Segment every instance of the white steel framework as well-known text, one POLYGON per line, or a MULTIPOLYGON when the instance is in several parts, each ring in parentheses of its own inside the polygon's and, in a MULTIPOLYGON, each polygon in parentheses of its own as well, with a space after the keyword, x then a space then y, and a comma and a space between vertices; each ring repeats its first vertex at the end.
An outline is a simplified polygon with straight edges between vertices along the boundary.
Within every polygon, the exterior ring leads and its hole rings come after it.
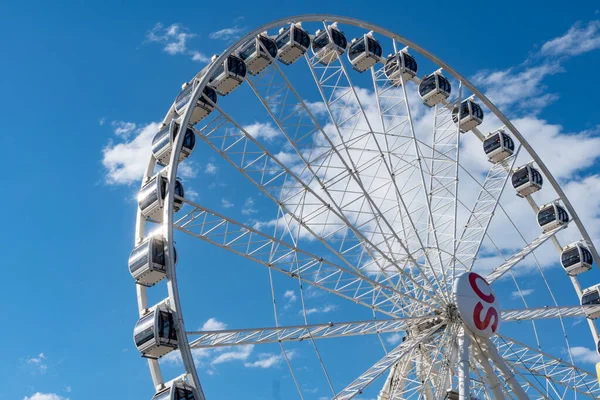
MULTIPOLYGON (((178 117, 172 105, 163 123, 177 119, 178 126, 191 128, 199 141, 240 174, 277 213, 276 221, 241 222, 182 197, 183 209, 174 215, 175 185, 184 135, 177 135, 163 173, 167 180, 161 221, 147 219, 138 210, 135 245, 142 243, 156 226, 165 237, 166 288, 169 307, 174 313, 177 339, 185 374, 179 377, 193 387, 195 400, 206 400, 191 350, 278 343, 301 399, 305 398, 284 345, 291 343, 311 342, 334 399, 348 400, 366 392, 372 384, 382 381, 377 400, 438 399, 449 396, 505 399, 599 397, 600 388, 593 374, 574 363, 564 318, 584 318, 598 311, 600 305, 559 305, 535 253, 549 239, 561 251, 558 234, 569 226, 561 225, 530 239, 503 204, 507 185, 518 158, 525 153, 532 158, 570 216, 573 225, 599 265, 599 256, 579 217, 556 180, 520 132, 482 93, 450 66, 416 44, 384 28, 355 19, 328 15, 306 15, 278 20, 247 33, 195 76, 198 80, 188 103, 196 105, 210 78, 227 57, 257 35, 290 23, 326 31, 329 46, 336 42, 342 24, 362 35, 369 30, 389 52, 419 55, 433 68, 453 79, 452 96, 428 109, 421 104, 417 94, 420 78, 388 80, 384 58, 360 77, 345 56, 306 53, 290 67, 272 57, 262 41, 256 40, 267 68, 245 80, 253 95, 242 100, 259 105, 281 144, 239 120, 234 110, 211 99, 203 100, 213 112, 191 127, 192 107, 178 117), (242 257, 245 263, 264 266, 269 272, 275 319, 274 327, 232 329, 212 331, 186 331, 173 256, 176 231, 242 257), (485 270, 485 280, 493 286, 514 283, 513 297, 522 300, 523 307, 503 310, 497 315, 508 331, 487 339, 469 330, 458 311, 452 286, 459 274, 485 270), (477 128, 461 133, 461 117, 454 121, 453 112, 466 99, 476 99, 516 142, 513 154, 475 174, 464 161, 463 141, 486 138, 477 128), (336 391, 318 347, 324 338, 378 336, 385 354, 336 391), (304 294, 304 284, 371 311, 372 319, 349 322, 309 323, 304 294), (304 324, 288 326, 279 325, 272 270, 299 282, 304 324), (529 307, 522 277, 531 274, 531 259, 554 304, 529 307), (548 354, 538 324, 555 321, 560 328, 556 337, 569 356, 548 354), (521 251, 505 247, 494 224, 500 214, 509 233, 523 242, 521 251), (402 339, 389 351, 381 335, 401 335, 402 339), (528 340, 513 335, 515 324, 527 324, 528 340), (296 83, 298 73, 288 73, 288 67, 304 70, 304 81, 296 83), (528 259, 529 271, 516 270, 528 259), (309 85, 317 96, 305 98, 309 85), (498 260, 490 269, 484 265, 489 259, 498 260)), ((159 360, 147 360, 156 392, 173 383, 164 381, 159 360)), ((148 291, 161 289, 136 286, 140 317, 155 304, 149 304, 148 291)), ((151 154, 142 185, 156 173, 157 161, 151 154)), ((578 277, 566 275, 577 295, 582 295, 578 277)), ((536 213, 539 206, 530 195, 525 200, 536 213)), ((594 341, 599 337, 595 325, 587 319, 594 341)))

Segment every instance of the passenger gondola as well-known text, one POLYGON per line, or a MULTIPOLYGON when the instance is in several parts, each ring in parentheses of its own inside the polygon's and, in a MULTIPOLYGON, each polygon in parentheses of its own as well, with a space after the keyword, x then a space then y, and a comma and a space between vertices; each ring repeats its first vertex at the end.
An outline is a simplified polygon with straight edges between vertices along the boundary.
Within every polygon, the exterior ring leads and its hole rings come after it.
POLYGON ((270 65, 272 61, 277 55, 277 46, 274 40, 268 37, 265 32, 256 36, 241 47, 238 52, 238 56, 244 61, 251 75, 257 75, 270 65))
MULTIPOLYGON (((178 123, 173 120, 169 124, 160 129, 154 137, 152 143, 152 151, 159 165, 166 166, 169 162, 173 145, 178 133, 179 133, 180 127, 178 123)), ((191 155, 195 147, 196 139, 193 129, 187 128, 185 134, 181 150, 179 156, 179 163, 191 155)), ((214 94, 215 92, 211 89, 214 94)))
POLYGON ((568 275, 574 276, 592 269, 593 259, 591 252, 582 243, 574 243, 563 248, 561 256, 561 263, 568 275))
MULTIPOLYGON (((129 270, 137 284, 148 287, 152 286, 162 280, 166 275, 166 271, 168 252, 164 237, 161 233, 150 237, 134 248, 129 257, 129 270)), ((177 261, 177 254, 174 248, 174 265, 177 261)))
MULTIPOLYGON (((582 291, 581 306, 590 305, 600 305, 600 285, 596 285, 586 289, 582 291)), ((595 319, 600 317, 600 307, 595 311, 586 310, 587 318, 591 319, 595 319)))
POLYGON ((479 105, 470 98, 461 103, 460 108, 459 106, 455 106, 452 112, 452 116, 454 123, 459 124, 461 133, 468 132, 482 123, 484 116, 483 111, 479 105))
POLYGON ((317 58, 318 62, 324 65, 328 65, 339 56, 345 52, 347 45, 347 40, 343 32, 337 28, 337 23, 333 23, 324 30, 318 30, 312 42, 312 51, 317 58))
POLYGON ((540 190, 543 184, 543 178, 539 171, 530 165, 528 164, 514 170, 511 179, 513 188, 517 191, 517 195, 521 197, 526 197, 540 190))
POLYGON ((181 381, 179 381, 170 385, 166 388, 155 394, 152 400, 196 400, 193 387, 181 381))
MULTIPOLYGON (((202 94, 198 100, 190 118, 189 124, 194 125, 210 114, 214 108, 213 103, 217 103, 217 96, 214 89, 207 85, 204 89, 202 94)), ((200 83, 200 79, 194 79, 192 84, 186 82, 182 85, 182 89, 176 98, 174 110, 178 117, 182 117, 187 109, 191 99, 194 90, 200 83)))
MULTIPOLYGON (((224 96, 230 93, 238 87, 245 79, 247 71, 246 65, 242 59, 234 55, 230 55, 225 60, 215 71, 209 81, 209 85, 216 90, 218 94, 224 96)), ((212 61, 216 60, 217 56, 213 56, 212 61)))
POLYGON ((419 85, 419 94, 425 105, 432 107, 447 99, 451 93, 451 86, 449 80, 442 75, 442 71, 441 69, 424 78, 419 85))
POLYGON ((444 399, 447 400, 459 400, 459 394, 457 391, 450 389, 449 388, 446 392, 444 399))
POLYGON ((547 232, 556 228, 560 226, 568 224, 569 218, 567 211, 561 206, 556 202, 554 202, 541 206, 537 214, 538 225, 542 228, 543 232, 547 232))
POLYGON ((278 59, 284 64, 288 66, 304 55, 310 46, 310 35, 302 28, 300 23, 296 23, 280 29, 279 34, 276 38, 275 41, 278 51, 278 59))
POLYGON ((143 357, 148 358, 157 359, 165 355, 178 348, 178 344, 175 321, 175 313, 167 307, 166 303, 163 302, 151 309, 138 320, 134 329, 134 341, 137 348, 143 357))
POLYGON ((510 135, 503 130, 505 129, 500 129, 489 134, 485 139, 483 143, 484 151, 488 157, 489 161, 496 163, 501 161, 512 155, 514 152, 514 142, 510 135))
MULTIPOLYGON (((168 181, 164 174, 158 173, 151 178, 141 189, 138 195, 138 204, 141 211, 144 216, 159 222, 162 221, 164 201, 166 196, 168 181)), ((179 211, 183 205, 184 191, 183 186, 178 179, 175 183, 175 197, 173 203, 173 212, 179 211)))
POLYGON ((362 37, 353 39, 349 47, 347 55, 349 60, 353 66, 353 69, 361 73, 372 67, 381 60, 382 52, 382 48, 380 44, 373 36, 372 32, 369 32, 362 37))
POLYGON ((394 55, 389 55, 384 66, 384 72, 389 81, 396 86, 400 86, 402 82, 406 82, 414 78, 416 75, 418 68, 416 60, 407 52, 408 48, 406 48, 394 55))

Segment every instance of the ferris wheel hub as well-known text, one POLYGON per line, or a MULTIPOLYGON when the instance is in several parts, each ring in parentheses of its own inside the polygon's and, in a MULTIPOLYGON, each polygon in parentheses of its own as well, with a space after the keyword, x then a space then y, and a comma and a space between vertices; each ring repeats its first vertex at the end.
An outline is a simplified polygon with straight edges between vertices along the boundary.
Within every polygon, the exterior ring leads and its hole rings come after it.
POLYGON ((470 331, 479 336, 488 338, 492 336, 497 332, 500 321, 500 310, 497 298, 491 285, 479 274, 472 272, 467 272, 457 277, 454 283, 453 293, 456 309, 461 320, 468 327, 470 331))

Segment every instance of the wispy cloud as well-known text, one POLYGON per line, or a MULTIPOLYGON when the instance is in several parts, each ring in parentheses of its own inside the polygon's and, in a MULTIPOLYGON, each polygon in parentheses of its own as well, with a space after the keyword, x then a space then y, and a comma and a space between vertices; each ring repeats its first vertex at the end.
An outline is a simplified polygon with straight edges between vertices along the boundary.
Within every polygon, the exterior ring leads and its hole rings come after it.
POLYGON ((292 307, 293 304, 297 301, 297 297, 294 291, 292 290, 287 290, 284 294, 284 298, 285 302, 284 306, 284 310, 287 310, 292 307))
POLYGON ((147 34, 148 41, 163 44, 163 51, 164 51, 171 55, 182 54, 187 53, 187 41, 191 38, 195 36, 195 34, 189 32, 188 29, 177 23, 169 25, 168 27, 164 27, 162 23, 158 22, 147 34))
POLYGON ((511 298, 516 299, 517 299, 521 298, 521 294, 524 298, 525 297, 535 292, 535 289, 524 289, 519 292, 520 291, 513 291, 511 294, 511 298))
POLYGON ((402 339, 402 335, 401 335, 398 333, 393 333, 386 338, 386 342, 387 342, 392 345, 399 344, 402 339))
POLYGON ((221 201, 221 206, 226 209, 234 207, 234 204, 227 200, 228 199, 222 198, 221 201))
POLYGON ((579 346, 574 346, 576 347, 571 347, 570 352, 574 360, 574 361, 584 363, 595 363, 600 362, 600 355, 594 350, 579 346))
POLYGON ((25 396, 23 400, 68 400, 70 399, 57 395, 59 394, 49 393, 44 393, 38 392, 29 397, 25 396))
POLYGON ((236 350, 224 352, 216 357, 211 362, 212 365, 216 365, 238 360, 244 361, 248 359, 252 353, 254 346, 252 345, 245 345, 243 346, 239 346, 236 350))
POLYGON ((564 72, 561 62, 567 58, 600 48, 600 21, 592 21, 585 25, 577 23, 571 27, 567 33, 543 44, 539 52, 535 52, 520 65, 504 70, 486 70, 478 72, 472 79, 497 106, 515 106, 522 111, 537 112, 558 99, 558 94, 546 93, 547 88, 543 83, 544 79, 549 76, 564 72))
POLYGON ((204 173, 210 175, 215 175, 217 171, 217 166, 213 163, 209 163, 211 162, 207 163, 204 169, 204 173))
POLYGON ((132 122, 118 121, 112 121, 111 124, 114 130, 115 135, 122 137, 126 139, 127 139, 136 128, 137 126, 136 124, 132 122))
POLYGON ((226 28, 212 32, 208 35, 210 39, 227 41, 227 42, 232 41, 239 38, 241 34, 245 29, 236 25, 235 26, 226 28))
POLYGON ((241 213, 244 215, 251 215, 257 213, 257 210, 253 207, 255 206, 255 202, 253 198, 249 197, 244 202, 243 209, 242 207, 241 213))
POLYGON ((163 46, 163 50, 170 55, 179 55, 184 54, 190 56, 192 60, 203 63, 208 63, 211 58, 196 50, 189 49, 188 45, 190 39, 195 37, 196 35, 182 25, 177 23, 172 24, 166 27, 162 23, 158 22, 147 34, 146 37, 149 42, 161 44, 163 46))
POLYGON ((572 26, 567 33, 561 36, 544 43, 540 51, 542 55, 563 56, 575 56, 600 48, 600 20, 591 21, 586 25, 579 22, 572 26))
POLYGON ((28 358, 26 361, 28 365, 29 364, 35 366, 37 370, 41 373, 45 373, 46 372, 48 368, 46 362, 46 357, 44 353, 41 353, 37 356, 28 358))
MULTIPOLYGON (((322 307, 318 307, 310 308, 306 309, 306 315, 308 315, 320 313, 329 313, 335 311, 338 307, 335 305, 326 305, 322 307)), ((303 315, 303 310, 300 310, 300 315, 303 315)))
MULTIPOLYGON (((252 362, 245 362, 244 365, 250 368, 262 368, 264 369, 279 365, 284 359, 283 354, 263 353, 257 355, 258 359, 252 362)), ((291 350, 286 352, 287 358, 291 360, 295 355, 295 351, 291 350)))

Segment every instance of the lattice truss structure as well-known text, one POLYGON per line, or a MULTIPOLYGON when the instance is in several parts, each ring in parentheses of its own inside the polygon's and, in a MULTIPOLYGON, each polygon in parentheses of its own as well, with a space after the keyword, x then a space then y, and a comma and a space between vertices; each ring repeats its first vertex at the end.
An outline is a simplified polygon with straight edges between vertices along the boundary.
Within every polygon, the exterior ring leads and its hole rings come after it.
MULTIPOLYGON (((549 229, 530 240, 513 224, 506 231, 523 238, 522 248, 509 253, 496 247, 490 227, 497 214, 512 222, 502 202, 514 168, 526 153, 540 166, 544 165, 512 124, 464 78, 420 47, 385 30, 348 19, 338 21, 375 30, 388 50, 421 53, 453 78, 452 96, 427 109, 418 96, 419 78, 391 80, 386 72, 385 57, 361 75, 362 86, 352 82, 357 73, 345 56, 335 57, 325 66, 319 53, 306 52, 293 66, 304 65, 305 81, 300 85, 287 73, 286 66, 269 56, 270 64, 257 75, 247 74, 245 82, 270 119, 284 145, 266 139, 238 121, 221 103, 206 99, 213 111, 192 128, 197 140, 213 150, 215 155, 239 172, 276 209, 276 219, 268 223, 242 222, 184 198, 170 195, 184 204, 180 211, 160 221, 141 218, 137 242, 143 240, 144 223, 162 224, 163 231, 176 230, 238 255, 251 262, 372 311, 373 320, 309 324, 304 310, 305 325, 271 327, 232 329, 217 331, 185 331, 182 318, 178 322, 179 333, 189 337, 181 350, 187 375, 184 379, 196 390, 197 399, 205 398, 189 355, 191 350, 273 343, 283 345, 288 342, 312 341, 316 350, 320 339, 399 333, 404 339, 392 349, 385 348, 381 358, 332 394, 331 399, 346 400, 362 395, 374 382, 378 382, 379 400, 440 399, 469 380, 470 395, 479 399, 600 397, 600 388, 594 374, 574 364, 562 319, 587 316, 600 311, 600 306, 560 305, 556 303, 540 308, 502 309, 502 324, 528 324, 537 333, 536 321, 556 320, 564 328, 555 335, 567 354, 548 354, 538 338, 527 344, 510 335, 498 334, 490 340, 468 334, 454 305, 453 283, 458 276, 477 268, 482 252, 494 252, 501 261, 483 274, 491 285, 515 281, 519 297, 525 301, 518 282, 526 275, 515 274, 516 268, 548 240, 562 248, 556 235, 567 227, 566 223, 549 229), (486 136, 476 128, 463 132, 452 111, 475 95, 515 142, 514 150, 500 161, 490 162, 488 172, 477 177, 464 166, 461 157, 465 134, 483 140, 486 136), (459 371, 459 337, 471 337, 466 370, 459 371), (308 83, 318 95, 317 101, 305 99, 303 91, 308 83), (461 195, 463 181, 476 188, 473 196, 461 195)), ((157 390, 170 384, 162 381, 158 361, 149 360, 157 390)), ((176 176, 175 161, 163 168, 170 180, 176 176)), ((312 22, 331 37, 330 22, 312 22)), ((148 308, 145 288, 138 288, 139 303, 148 308)), ((535 279, 550 287, 541 267, 535 279)), ((556 191, 561 202, 574 214, 561 190, 556 191)), ((168 114, 182 122, 189 120, 189 111, 183 116, 168 114)), ((576 276, 571 276, 577 294, 582 293, 576 276)), ((531 196, 524 201, 539 209, 531 196)), ((585 244, 597 255, 588 237, 585 244)), ((593 335, 597 336, 594 324, 589 320, 593 335)), ((292 362, 285 357, 294 378, 292 362)), ((578 225, 584 240, 588 234, 578 225)), ((547 181, 557 183, 546 173, 547 181)))

